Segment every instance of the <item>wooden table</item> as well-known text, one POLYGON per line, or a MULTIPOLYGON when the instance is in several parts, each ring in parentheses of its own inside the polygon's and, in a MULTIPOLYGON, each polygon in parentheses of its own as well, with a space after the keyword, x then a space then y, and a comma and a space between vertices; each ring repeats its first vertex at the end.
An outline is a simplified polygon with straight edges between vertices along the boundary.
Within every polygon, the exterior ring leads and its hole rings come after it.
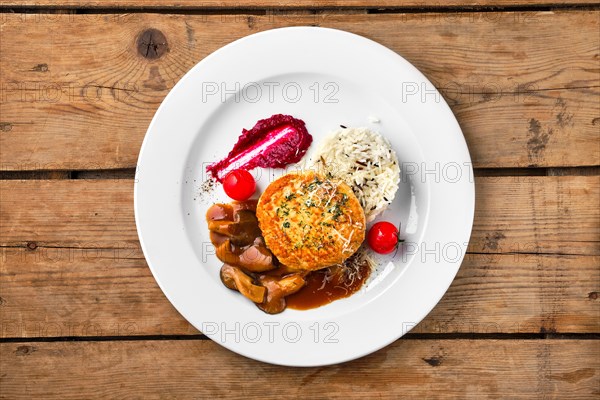
POLYGON ((63 0, 60 8, 51 0, 0 0, 0 161, 1 167, 0 398, 254 398, 378 398, 488 397, 493 398, 598 398, 600 394, 600 177, 600 2, 537 0, 533 5, 524 0, 451 0, 445 4, 427 0, 334 0, 282 2, 275 0, 255 0, 248 4, 218 0, 86 0, 63 0), (140 249, 133 214, 134 171, 142 139, 156 108, 180 77, 201 59, 227 43, 258 31, 290 25, 309 25, 339 28, 365 36, 392 48, 420 69, 442 92, 462 126, 473 158, 477 196, 476 214, 469 252, 452 286, 434 311, 408 335, 374 354, 342 365, 318 368, 286 368, 260 363, 229 352, 199 333, 176 312, 155 283, 140 249))

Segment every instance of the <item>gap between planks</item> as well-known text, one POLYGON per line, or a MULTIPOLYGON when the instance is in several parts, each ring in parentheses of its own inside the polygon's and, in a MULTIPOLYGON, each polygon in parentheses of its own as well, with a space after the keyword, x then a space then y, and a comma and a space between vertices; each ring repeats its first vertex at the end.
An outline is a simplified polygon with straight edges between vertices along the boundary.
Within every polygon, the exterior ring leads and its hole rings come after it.
MULTIPOLYGON (((135 179, 135 168, 123 168, 125 169, 101 170, 74 170, 70 171, 56 170, 22 171, 0 171, 0 180, 41 180, 64 179, 102 179, 106 180, 117 179, 135 179)), ((474 177, 489 177, 532 176, 596 176, 600 175, 600 166, 579 166, 577 167, 557 167, 535 168, 474 168, 474 177)))
POLYGON ((275 6, 245 6, 240 7, 222 6, 208 6, 204 2, 197 6, 128 6, 96 7, 91 4, 87 5, 62 5, 58 7, 47 4, 28 4, 24 6, 7 4, 0 5, 0 13, 35 14, 39 13, 74 14, 112 14, 125 12, 130 13, 162 13, 186 15, 268 15, 273 12, 316 14, 347 14, 351 13, 374 14, 418 14, 433 13, 506 12, 537 12, 560 11, 583 11, 600 9, 600 2, 583 2, 570 4, 564 3, 532 4, 498 5, 475 4, 469 5, 441 5, 441 3, 400 6, 334 6, 315 7, 314 5, 308 6, 299 6, 295 3, 280 3, 275 6))
MULTIPOLYGON (((408 333, 400 338, 403 340, 600 340, 600 333, 578 333, 574 332, 572 333, 408 333)), ((35 343, 58 342, 89 342, 112 341, 144 341, 185 340, 189 341, 200 340, 210 340, 209 337, 203 334, 190 334, 186 335, 176 334, 174 335, 152 335, 120 336, 71 336, 49 337, 8 337, 0 338, 0 343, 26 343, 30 342, 35 343)))

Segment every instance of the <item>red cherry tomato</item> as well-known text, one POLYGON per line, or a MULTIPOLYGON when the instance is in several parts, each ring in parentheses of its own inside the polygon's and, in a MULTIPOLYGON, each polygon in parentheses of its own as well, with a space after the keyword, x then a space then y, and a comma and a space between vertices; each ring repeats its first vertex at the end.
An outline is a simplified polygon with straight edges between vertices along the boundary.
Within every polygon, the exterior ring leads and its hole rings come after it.
POLYGON ((254 194, 256 187, 255 181, 251 174, 248 171, 240 169, 236 169, 228 173, 225 177, 223 183, 223 187, 226 194, 233 199, 239 201, 243 201, 249 199, 254 194))
POLYGON ((399 237, 399 231, 397 227, 390 222, 382 221, 374 224, 368 232, 367 238, 369 246, 376 252, 382 254, 388 254, 395 250, 401 241, 399 237))

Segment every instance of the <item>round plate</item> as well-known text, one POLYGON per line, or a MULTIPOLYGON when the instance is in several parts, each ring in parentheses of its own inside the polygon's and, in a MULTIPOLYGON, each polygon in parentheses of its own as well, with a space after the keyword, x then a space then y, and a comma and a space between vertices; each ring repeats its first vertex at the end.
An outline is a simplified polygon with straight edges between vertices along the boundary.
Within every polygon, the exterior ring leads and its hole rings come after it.
MULTIPOLYGON (((337 30, 311 27, 292 27, 261 32, 233 42, 202 60, 181 79, 161 104, 148 129, 140 152, 135 185, 135 216, 141 246, 154 277, 169 300, 188 321, 214 341, 239 354, 269 363, 296 366, 314 366, 338 363, 366 355, 393 342, 421 321, 439 301, 456 275, 466 250, 474 216, 474 183, 469 153, 458 122, 437 90, 416 68, 390 49, 361 36, 337 30), (401 237, 406 240, 395 257, 378 257, 378 266, 367 285, 354 295, 315 309, 303 311, 288 309, 277 315, 267 315, 238 293, 225 288, 219 278, 220 265, 208 236, 205 212, 212 203, 229 201, 219 186, 209 193, 201 185, 207 180, 205 166, 227 155, 244 128, 250 129, 256 121, 278 113, 289 114, 304 121, 314 140, 312 150, 324 135, 342 125, 350 127, 366 126, 381 133, 390 141, 400 160, 402 171, 400 187, 392 206, 379 218, 402 224, 401 237)), ((259 193, 284 170, 254 170, 259 193)))

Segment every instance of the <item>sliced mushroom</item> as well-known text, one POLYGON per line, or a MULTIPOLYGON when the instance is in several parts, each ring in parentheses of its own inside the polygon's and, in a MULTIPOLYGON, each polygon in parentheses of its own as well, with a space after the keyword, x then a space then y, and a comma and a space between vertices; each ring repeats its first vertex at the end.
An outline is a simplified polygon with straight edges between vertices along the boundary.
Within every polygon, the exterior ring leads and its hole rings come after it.
POLYGON ((216 203, 211 206, 207 211, 206 215, 206 219, 208 222, 213 221, 217 221, 226 220, 233 221, 233 210, 231 205, 229 204, 216 203))
POLYGON ((209 236, 212 244, 216 247, 220 246, 222 243, 229 239, 227 236, 217 233, 213 231, 210 231, 209 236))
POLYGON ((230 204, 234 213, 238 212, 240 210, 247 210, 251 211, 255 213, 257 208, 258 199, 251 199, 249 200, 244 201, 238 202, 240 201, 235 201, 231 203, 230 204))
POLYGON ((230 233, 229 233, 231 225, 235 224, 235 222, 234 221, 226 220, 217 220, 215 221, 209 221, 208 223, 208 227, 211 232, 214 232, 223 235, 230 236, 230 233))
POLYGON ((240 248, 232 245, 230 239, 227 239, 216 248, 216 256, 223 262, 235 266, 240 267, 251 272, 264 272, 275 268, 273 255, 264 244, 262 238, 256 238, 251 246, 240 248))
POLYGON ((259 277, 259 281, 267 290, 267 295, 265 301, 261 303, 257 303, 258 307, 265 312, 271 314, 275 314, 280 313, 285 310, 286 306, 285 297, 294 293, 301 289, 305 285, 305 281, 301 274, 292 274, 282 278, 266 275, 262 275, 259 277))
POLYGON ((240 269, 234 266, 224 264, 221 269, 220 274, 221 279, 224 285, 230 289, 239 291, 243 295, 255 303, 263 303, 265 299, 267 291, 265 287, 254 284, 251 277, 247 275, 240 269))
POLYGON ((292 274, 294 275, 289 275, 281 279, 277 283, 282 290, 284 297, 295 293, 303 287, 305 283, 305 279, 299 274, 292 274))
POLYGON ((258 226, 258 222, 254 212, 252 210, 240 209, 234 212, 233 220, 214 220, 208 221, 208 227, 210 231, 229 237, 232 243, 239 246, 244 246, 251 245, 256 238, 262 235, 258 226))
POLYGON ((291 268, 285 265, 281 264, 277 261, 276 264, 278 265, 276 269, 268 272, 268 275, 276 277, 279 279, 286 276, 294 274, 299 275, 302 277, 304 277, 310 273, 310 271, 304 270, 299 270, 291 268))

